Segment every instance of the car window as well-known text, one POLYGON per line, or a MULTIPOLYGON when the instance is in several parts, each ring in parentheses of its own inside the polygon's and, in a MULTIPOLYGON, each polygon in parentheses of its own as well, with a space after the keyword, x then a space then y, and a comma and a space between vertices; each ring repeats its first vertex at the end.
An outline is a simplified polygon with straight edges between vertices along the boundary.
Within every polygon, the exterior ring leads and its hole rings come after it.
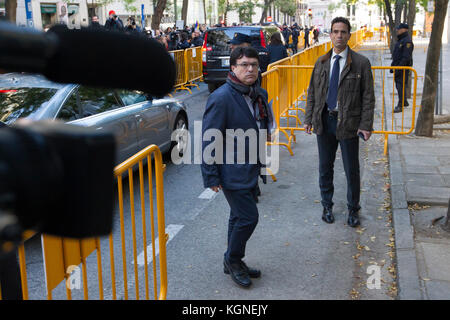
POLYGON ((94 88, 81 86, 78 88, 78 92, 80 103, 81 113, 81 117, 85 117, 97 114, 103 112, 115 109, 121 107, 115 95, 113 90, 107 89, 94 88))
POLYGON ((79 101, 77 101, 78 93, 77 95, 77 90, 74 91, 66 101, 63 106, 58 113, 57 118, 66 121, 71 121, 79 119, 82 117, 80 112, 79 101))
POLYGON ((124 105, 126 106, 147 101, 147 97, 146 94, 140 91, 134 90, 117 90, 117 92, 124 105))
POLYGON ((58 90, 53 88, 4 88, 0 87, 0 121, 10 124, 20 118, 29 116, 41 108, 43 108, 58 90))
POLYGON ((211 47, 213 51, 225 51, 230 50, 229 43, 234 36, 235 33, 242 33, 251 36, 251 29, 246 28, 242 28, 228 28, 224 29, 212 30, 208 31, 207 41, 207 45, 211 47))

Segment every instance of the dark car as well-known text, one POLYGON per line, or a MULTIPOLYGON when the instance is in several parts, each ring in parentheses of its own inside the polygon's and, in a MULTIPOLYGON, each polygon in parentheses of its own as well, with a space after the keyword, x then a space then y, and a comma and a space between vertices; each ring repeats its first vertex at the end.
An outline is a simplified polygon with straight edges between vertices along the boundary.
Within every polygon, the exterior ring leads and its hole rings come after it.
POLYGON ((220 27, 209 29, 205 34, 202 52, 203 70, 203 76, 204 82, 208 84, 209 91, 212 92, 226 81, 227 74, 230 68, 229 60, 231 51, 230 42, 236 33, 240 33, 245 34, 251 37, 252 41, 259 41, 262 47, 266 48, 271 36, 275 32, 279 32, 279 29, 275 26, 237 26, 233 27, 220 27))
POLYGON ((179 152, 184 151, 184 136, 176 134, 176 142, 170 140, 172 133, 177 129, 188 129, 188 121, 186 108, 183 102, 172 99, 154 99, 145 93, 133 90, 118 90, 94 88, 72 84, 60 84, 47 80, 44 76, 13 73, 0 75, 0 122, 7 125, 11 124, 20 118, 28 118, 32 120, 42 120, 46 119, 59 120, 76 125, 93 127, 99 130, 109 130, 115 134, 117 143, 117 152, 116 165, 151 144, 155 144, 164 152, 169 152, 175 145, 179 152))

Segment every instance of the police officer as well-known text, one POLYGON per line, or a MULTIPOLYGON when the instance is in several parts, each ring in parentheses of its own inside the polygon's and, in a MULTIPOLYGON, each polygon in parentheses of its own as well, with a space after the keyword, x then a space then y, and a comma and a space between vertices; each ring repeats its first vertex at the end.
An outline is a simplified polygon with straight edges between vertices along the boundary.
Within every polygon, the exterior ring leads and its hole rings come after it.
MULTIPOLYGON (((398 40, 395 46, 393 54, 393 60, 390 66, 413 66, 412 52, 413 53, 414 46, 408 32, 409 26, 405 23, 401 23, 397 28, 397 38, 398 40)), ((402 106, 409 106, 407 99, 405 98, 403 84, 407 85, 410 71, 399 70, 395 70, 394 76, 399 99, 397 105, 394 109, 394 113, 402 112, 402 106)), ((393 73, 392 68, 389 72, 393 73)))
POLYGON ((294 23, 292 27, 292 40, 293 44, 292 51, 293 49, 293 54, 295 54, 297 53, 298 39, 298 38, 300 34, 299 32, 297 23, 294 23))

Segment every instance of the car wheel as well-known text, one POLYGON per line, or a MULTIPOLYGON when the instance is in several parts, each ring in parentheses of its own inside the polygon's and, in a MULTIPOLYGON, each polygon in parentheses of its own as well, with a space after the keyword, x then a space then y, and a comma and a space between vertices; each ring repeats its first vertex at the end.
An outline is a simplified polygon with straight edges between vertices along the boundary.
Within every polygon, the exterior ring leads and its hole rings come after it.
POLYGON ((188 125, 186 117, 182 114, 178 114, 175 121, 174 128, 172 134, 176 131, 177 131, 175 141, 172 141, 171 149, 170 150, 170 154, 172 154, 172 150, 175 149, 179 156, 182 157, 187 146, 188 142, 188 125))

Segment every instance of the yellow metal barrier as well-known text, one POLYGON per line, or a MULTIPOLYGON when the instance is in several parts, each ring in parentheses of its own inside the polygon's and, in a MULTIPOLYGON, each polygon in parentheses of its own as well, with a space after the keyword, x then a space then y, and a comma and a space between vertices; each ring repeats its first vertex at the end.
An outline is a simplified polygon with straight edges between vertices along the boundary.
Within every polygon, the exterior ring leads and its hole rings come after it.
POLYGON ((193 82, 197 80, 201 80, 203 76, 202 69, 202 47, 196 47, 190 48, 185 50, 185 56, 186 62, 185 60, 186 70, 186 77, 187 81, 186 86, 196 86, 199 90, 199 86, 193 82))
POLYGON ((202 47, 195 47, 183 50, 169 51, 169 53, 173 56, 176 66, 176 81, 174 86, 175 92, 179 90, 188 90, 190 94, 192 91, 188 88, 194 86, 199 89, 198 85, 193 82, 197 80, 201 80, 203 76, 202 69, 203 68, 202 61, 202 47))
MULTIPOLYGON (((381 80, 382 92, 381 115, 381 128, 374 128, 373 134, 383 134, 385 138, 384 145, 384 154, 387 154, 388 139, 390 134, 404 135, 409 134, 414 130, 415 122, 416 107, 417 83, 418 76, 416 71, 414 68, 405 66, 399 67, 395 67, 389 66, 383 67, 372 67, 374 83, 375 83, 377 76, 376 71, 379 71, 381 80), (402 105, 401 120, 400 125, 396 125, 394 109, 396 105, 395 102, 395 96, 397 91, 395 85, 395 70, 402 70, 403 88, 403 95, 405 96, 405 90, 406 86, 405 79, 406 70, 410 72, 413 80, 412 91, 411 121, 409 127, 405 120, 405 108, 403 104, 402 105), (390 70, 394 70, 392 81, 392 87, 389 83, 388 86, 392 88, 392 94, 391 107, 388 109, 385 102, 386 90, 386 72, 390 70), (390 121, 388 121, 388 115, 390 115, 390 121)), ((397 97, 397 101, 399 101, 401 97, 397 97)))
POLYGON ((175 62, 176 66, 176 80, 174 85, 175 91, 184 89, 190 91, 188 92, 192 92, 184 85, 187 83, 186 63, 186 59, 185 55, 184 50, 176 50, 174 51, 169 51, 169 54, 171 54, 175 62))
MULTIPOLYGON (((163 190, 163 173, 164 167, 160 150, 156 145, 151 145, 136 154, 114 168, 114 175, 117 180, 120 221, 120 237, 123 273, 124 299, 129 299, 128 290, 127 259, 126 237, 130 236, 132 240, 134 272, 135 300, 140 298, 139 287, 137 243, 137 232, 135 222, 135 214, 133 168, 138 165, 139 171, 140 202, 142 225, 142 244, 144 255, 145 299, 150 299, 147 249, 146 206, 150 214, 150 226, 152 251, 153 283, 153 299, 165 299, 167 294, 167 279, 166 244, 169 236, 165 232, 164 201, 163 190), (124 174, 128 174, 129 195, 132 235, 125 234, 124 199, 123 183, 122 178, 124 174), (144 178, 144 161, 147 162, 148 185, 149 199, 147 204, 145 200, 144 191, 145 187, 144 178), (157 231, 159 238, 157 251, 155 244, 155 233, 154 198, 156 198, 156 214, 157 231), (156 252, 159 252, 159 273, 160 283, 158 294, 156 252), (155 178, 155 196, 153 186, 153 173, 155 178)), ((81 264, 82 270, 83 295, 84 299, 89 299, 87 269, 87 259, 95 250, 97 257, 98 294, 100 300, 104 299, 104 293, 101 243, 99 238, 85 239, 73 239, 42 235, 42 244, 47 295, 47 299, 52 299, 52 291, 65 280, 67 299, 72 299, 72 291, 70 287, 70 273, 81 264)), ((109 235, 109 264, 110 270, 112 299, 117 300, 114 241, 113 234, 109 235)), ((29 300, 24 244, 21 244, 18 249, 23 299, 29 300)), ((31 231, 25 233, 24 240, 31 238, 35 233, 31 231)))
MULTIPOLYGON (((268 72, 263 74, 263 79, 262 86, 268 91, 270 99, 275 98, 277 103, 274 109, 274 115, 277 119, 277 124, 279 131, 284 133, 288 141, 288 144, 279 144, 287 147, 291 155, 293 155, 291 143, 296 141, 296 137, 293 131, 303 131, 302 123, 298 113, 306 110, 299 105, 306 105, 307 93, 308 88, 313 66, 297 65, 290 65, 278 64, 268 72), (280 125, 282 118, 286 119, 286 125, 280 125), (294 120, 293 124, 290 123, 290 119, 294 120), (273 72, 278 69, 278 73, 273 72)), ((374 134, 383 134, 385 138, 384 153, 387 154, 387 146, 389 134, 410 134, 414 128, 416 103, 417 77, 417 73, 412 67, 372 67, 375 82, 377 69, 382 72, 381 81, 382 90, 381 103, 381 128, 374 128, 374 134), (405 109, 402 105, 401 121, 400 125, 395 125, 395 112, 394 114, 396 86, 395 85, 395 72, 392 81, 392 103, 390 112, 385 106, 386 76, 385 72, 390 69, 397 70, 402 70, 404 75, 408 69, 412 74, 414 79, 412 91, 412 112, 410 125, 405 122, 405 109), (387 114, 391 117, 390 121, 387 120, 387 114)), ((405 94, 405 78, 403 75, 403 94, 405 94)), ((302 60, 298 56, 297 61, 302 60)), ((306 61, 310 58, 306 56, 306 61)))

